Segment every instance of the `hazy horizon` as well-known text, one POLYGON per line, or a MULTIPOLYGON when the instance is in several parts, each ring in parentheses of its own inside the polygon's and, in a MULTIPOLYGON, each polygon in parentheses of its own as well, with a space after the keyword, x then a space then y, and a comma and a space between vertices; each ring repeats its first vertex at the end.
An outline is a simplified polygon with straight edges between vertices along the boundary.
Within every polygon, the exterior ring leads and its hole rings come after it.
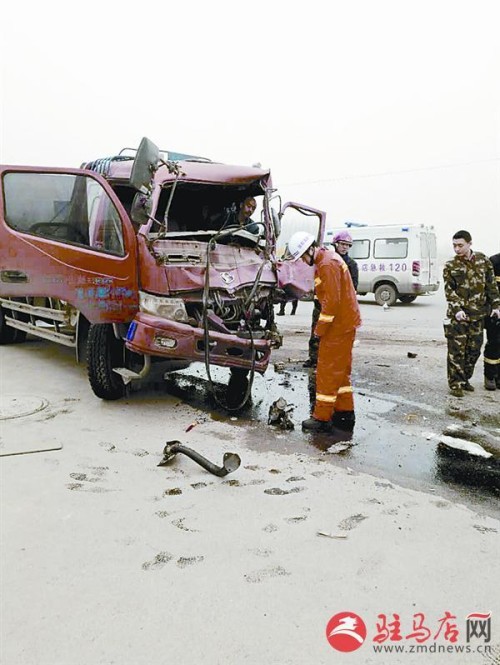
POLYGON ((328 226, 340 226, 347 220, 369 223, 426 223, 436 227, 440 255, 451 254, 451 234, 463 227, 471 232, 475 248, 489 255, 500 250, 500 48, 497 31, 500 8, 495 1, 409 0, 356 0, 326 3, 312 0, 301 11, 285 4, 254 0, 251 7, 222 0, 169 6, 153 3, 145 13, 126 3, 90 1, 71 8, 60 0, 50 0, 27 11, 20 4, 10 4, 4 12, 5 30, 2 59, 0 159, 2 163, 78 167, 82 162, 137 146, 144 135, 163 148, 203 155, 222 162, 270 166, 283 200, 294 200, 328 211, 328 226))

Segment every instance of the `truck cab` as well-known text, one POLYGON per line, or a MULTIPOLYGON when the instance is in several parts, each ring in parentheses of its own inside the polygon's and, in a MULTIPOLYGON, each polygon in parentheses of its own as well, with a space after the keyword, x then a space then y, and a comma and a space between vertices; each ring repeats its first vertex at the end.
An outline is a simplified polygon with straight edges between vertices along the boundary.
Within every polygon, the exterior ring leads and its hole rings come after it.
POLYGON ((277 296, 293 299, 312 289, 313 272, 308 267, 276 259, 276 243, 285 209, 304 216, 304 229, 313 231, 321 243, 325 227, 326 213, 295 203, 281 204, 268 169, 220 164, 204 158, 160 150, 146 137, 137 150, 83 163, 79 169, 0 166, 0 344, 22 342, 28 333, 72 347, 82 356, 85 342, 90 384, 95 394, 102 399, 122 398, 129 383, 146 376, 153 361, 162 360, 173 370, 197 362, 228 367, 232 377, 266 371, 272 349, 282 342, 275 323, 273 304, 277 296), (242 221, 241 208, 246 199, 253 199, 258 208, 254 218, 242 221))

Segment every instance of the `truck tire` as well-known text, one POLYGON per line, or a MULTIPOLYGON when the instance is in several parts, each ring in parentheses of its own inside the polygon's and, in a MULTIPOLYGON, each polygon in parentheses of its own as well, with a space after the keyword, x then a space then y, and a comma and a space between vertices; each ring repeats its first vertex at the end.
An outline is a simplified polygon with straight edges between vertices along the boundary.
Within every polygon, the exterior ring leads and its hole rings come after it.
POLYGON ((249 380, 248 378, 249 370, 238 368, 230 368, 230 377, 227 388, 226 399, 227 406, 231 409, 233 409, 240 405, 247 391, 249 380))
POLYGON ((124 367, 124 343, 115 337, 112 325, 108 324, 91 324, 88 332, 87 349, 87 356, 88 376, 93 391, 96 396, 105 400, 116 400, 122 398, 126 392, 126 387, 120 375, 114 372, 113 368, 124 367))
POLYGON ((24 320, 24 317, 18 315, 18 313, 0 306, 0 345, 12 344, 17 343, 21 343, 25 341, 27 335, 26 331, 22 331, 7 325, 5 321, 5 315, 24 320))
POLYGON ((400 301, 405 304, 409 304, 415 301, 417 297, 416 295, 407 294, 405 295, 400 295, 399 298, 400 301))
POLYGON ((383 283, 377 287, 374 293, 376 303, 382 306, 386 304, 390 306, 394 305, 396 301, 398 296, 396 288, 392 284, 388 283, 383 283))

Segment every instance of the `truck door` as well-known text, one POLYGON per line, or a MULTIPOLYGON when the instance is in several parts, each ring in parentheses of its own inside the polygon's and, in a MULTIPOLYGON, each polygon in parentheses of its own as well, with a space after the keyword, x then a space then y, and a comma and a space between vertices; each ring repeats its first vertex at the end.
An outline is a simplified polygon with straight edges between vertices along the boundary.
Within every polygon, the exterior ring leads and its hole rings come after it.
POLYGON ((284 247, 293 233, 300 231, 305 231, 314 234, 320 247, 324 242, 326 219, 326 212, 321 211, 302 204, 291 202, 287 202, 282 206, 280 214, 281 220, 281 234, 279 238, 278 249, 278 256, 284 247))
POLYGON ((125 210, 107 182, 100 175, 78 169, 42 169, 27 167, 0 167, 1 190, 0 203, 0 297, 50 297, 66 301, 81 312, 91 323, 126 322, 131 320, 138 308, 137 250, 135 232, 125 210))
MULTIPOLYGON (((320 247, 324 241, 326 218, 326 213, 302 204, 291 202, 287 202, 282 206, 280 214, 281 222, 281 233, 278 239, 277 248, 277 256, 286 259, 286 250, 289 239, 295 232, 306 231, 314 235, 320 247)), ((314 287, 314 269, 306 265, 303 261, 293 262, 284 260, 278 264, 278 285, 291 297, 301 297, 308 292, 312 294, 314 287)))

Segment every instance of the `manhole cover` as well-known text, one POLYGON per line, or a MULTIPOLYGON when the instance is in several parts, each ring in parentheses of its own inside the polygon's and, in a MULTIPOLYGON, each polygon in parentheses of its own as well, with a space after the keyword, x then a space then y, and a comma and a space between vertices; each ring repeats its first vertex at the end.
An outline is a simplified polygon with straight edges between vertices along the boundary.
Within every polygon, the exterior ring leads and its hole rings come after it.
POLYGON ((36 413, 44 409, 48 406, 48 401, 43 398, 32 396, 24 396, 0 395, 0 420, 4 420, 23 417, 36 413))

